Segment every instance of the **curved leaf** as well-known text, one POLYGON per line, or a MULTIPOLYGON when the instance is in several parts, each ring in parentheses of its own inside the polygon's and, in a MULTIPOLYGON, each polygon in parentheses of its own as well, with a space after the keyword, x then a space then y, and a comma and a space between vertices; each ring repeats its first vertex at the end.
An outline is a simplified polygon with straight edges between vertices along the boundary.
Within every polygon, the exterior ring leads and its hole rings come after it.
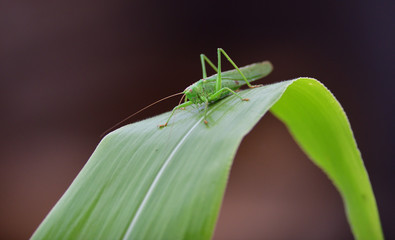
POLYGON ((328 176, 342 195, 346 210, 347 216, 356 239, 383 239, 376 203, 367 173, 352 133, 351 127, 345 114, 341 106, 331 93, 320 82, 310 79, 299 79, 289 86, 278 102, 273 106, 271 110, 279 119, 285 123, 297 142, 314 163, 322 169, 328 176))
POLYGON ((33 239, 210 239, 214 229, 231 165, 237 149, 242 139, 271 107, 274 114, 285 122, 296 139, 313 161, 327 173, 343 196, 353 232, 358 239, 381 239, 382 235, 375 201, 368 177, 356 146, 347 118, 335 98, 320 83, 313 79, 302 78, 278 83, 239 92, 243 97, 250 98, 249 102, 240 101, 238 97, 230 96, 210 105, 208 112, 208 125, 202 124, 203 112, 201 108, 192 107, 179 111, 166 128, 158 130, 157 125, 165 122, 170 112, 152 118, 125 126, 107 135, 100 143, 83 169, 66 192, 33 235, 33 239))

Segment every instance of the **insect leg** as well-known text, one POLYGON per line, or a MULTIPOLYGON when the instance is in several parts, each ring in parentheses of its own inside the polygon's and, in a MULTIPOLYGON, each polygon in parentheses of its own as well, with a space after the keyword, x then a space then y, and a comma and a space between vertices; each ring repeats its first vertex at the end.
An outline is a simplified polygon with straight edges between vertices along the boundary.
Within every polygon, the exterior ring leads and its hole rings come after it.
POLYGON ((190 105, 193 104, 192 101, 187 101, 189 102, 185 102, 173 108, 172 112, 169 117, 165 124, 163 124, 158 126, 159 128, 163 128, 163 127, 167 126, 171 118, 174 114, 177 109, 185 107, 190 105))
POLYGON ((227 87, 225 87, 217 91, 213 94, 211 95, 207 98, 202 99, 205 103, 204 124, 208 124, 207 120, 206 119, 208 107, 209 102, 214 101, 220 100, 219 99, 223 96, 221 95, 226 91, 227 91, 235 95, 241 99, 243 101, 249 101, 249 99, 247 98, 243 98, 237 93, 231 89, 227 87))
MULTIPOLYGON (((240 70, 237 66, 224 50, 222 48, 218 48, 218 58, 220 58, 220 53, 222 53, 233 66, 241 75, 248 86, 250 88, 260 87, 262 85, 251 85, 248 81, 245 76, 240 70)), ((220 75, 220 66, 218 66, 218 75, 220 75)))
POLYGON ((217 51, 217 58, 218 60, 217 71, 218 69, 217 74, 216 87, 216 91, 219 91, 222 87, 221 69, 221 48, 218 48, 217 51))
POLYGON ((205 99, 205 107, 204 118, 204 122, 207 126, 208 122, 207 119, 206 121, 208 107, 209 101, 208 99, 205 99))
POLYGON ((249 99, 247 98, 243 98, 237 93, 231 89, 227 87, 225 87, 223 88, 211 95, 210 96, 208 99, 210 101, 215 101, 221 98, 221 97, 223 93, 223 92, 227 91, 235 95, 241 99, 243 101, 249 101, 249 99))
POLYGON ((214 64, 210 61, 208 57, 207 57, 203 54, 200 55, 200 56, 202 68, 203 75, 203 79, 207 77, 207 75, 205 65, 205 60, 217 73, 218 71, 214 64))

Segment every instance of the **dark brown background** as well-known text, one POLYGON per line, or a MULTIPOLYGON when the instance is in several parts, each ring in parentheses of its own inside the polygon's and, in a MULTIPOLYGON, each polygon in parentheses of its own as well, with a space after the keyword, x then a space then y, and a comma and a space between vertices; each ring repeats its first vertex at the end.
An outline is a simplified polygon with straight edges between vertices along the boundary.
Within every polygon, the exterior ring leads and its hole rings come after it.
MULTIPOLYGON (((201 76, 199 53, 205 53, 215 61, 217 47, 223 47, 240 66, 263 60, 271 60, 275 68, 273 74, 261 83, 274 82, 304 76, 317 78, 331 90, 342 104, 352 125, 375 191, 385 233, 388 239, 394 238, 393 180, 394 168, 393 158, 394 82, 394 2, 387 1, 124 1, 1 1, 0 14, 1 143, 0 182, 0 239, 27 239, 79 172, 99 141, 100 134, 111 125, 157 99, 182 90, 201 76)), ((345 217, 340 197, 327 178, 302 153, 279 121, 268 114, 246 138, 239 150, 232 171, 214 239, 352 239, 345 217)), ((178 100, 169 100, 137 116, 134 121, 169 110, 178 100)))

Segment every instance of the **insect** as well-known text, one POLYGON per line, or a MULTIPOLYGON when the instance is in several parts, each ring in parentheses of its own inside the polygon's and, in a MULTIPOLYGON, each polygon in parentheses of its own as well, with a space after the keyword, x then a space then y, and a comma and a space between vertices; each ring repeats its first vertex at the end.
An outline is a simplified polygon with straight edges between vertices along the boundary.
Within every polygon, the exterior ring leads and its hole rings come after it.
POLYGON ((246 85, 250 88, 259 87, 263 85, 251 85, 250 82, 257 80, 266 76, 272 71, 272 66, 270 62, 266 61, 245 66, 246 67, 239 68, 222 48, 218 48, 217 51, 218 63, 217 67, 203 54, 200 55, 203 75, 203 78, 186 88, 182 93, 185 98, 185 102, 180 104, 173 108, 172 112, 166 122, 167 123, 157 126, 160 128, 166 127, 177 109, 184 108, 193 104, 205 104, 204 113, 204 123, 208 125, 207 116, 207 111, 209 103, 215 102, 231 94, 233 94, 243 101, 248 101, 248 98, 243 98, 236 92, 241 86, 246 85), (221 73, 221 54, 232 64, 235 69, 221 73), (206 63, 212 67, 217 72, 214 76, 207 77, 206 68, 206 63))
POLYGON ((183 94, 179 105, 173 108, 172 112, 166 122, 167 123, 157 126, 160 128, 166 127, 177 109, 184 108, 193 104, 205 104, 204 115, 204 123, 208 125, 207 116, 207 111, 209 103, 216 102, 230 94, 234 94, 243 101, 247 101, 250 99, 243 98, 236 92, 241 86, 246 85, 250 88, 254 88, 262 85, 251 85, 250 82, 257 80, 266 76, 271 72, 273 67, 270 62, 266 61, 245 66, 239 69, 236 65, 222 48, 218 48, 217 51, 218 63, 217 67, 203 54, 200 55, 203 75, 203 78, 188 87, 182 92, 171 95, 161 99, 143 108, 119 122, 104 132, 101 136, 103 136, 111 130, 123 123, 127 120, 144 110, 168 98, 183 94), (232 64, 235 69, 229 71, 221 72, 221 54, 225 56, 228 61, 232 64), (206 67, 206 63, 212 67, 217 72, 218 73, 207 78, 206 67), (185 97, 185 102, 181 104, 181 100, 185 97))

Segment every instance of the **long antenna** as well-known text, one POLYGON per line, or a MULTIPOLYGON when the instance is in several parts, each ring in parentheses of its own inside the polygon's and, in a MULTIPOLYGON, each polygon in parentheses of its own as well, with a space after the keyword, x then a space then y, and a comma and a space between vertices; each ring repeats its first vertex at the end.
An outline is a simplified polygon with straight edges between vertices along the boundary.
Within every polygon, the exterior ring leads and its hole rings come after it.
MULTIPOLYGON (((173 94, 156 101, 141 109, 127 117, 121 121, 117 123, 111 127, 109 128, 100 135, 100 139, 101 138, 106 134, 113 129, 131 118, 137 114, 154 105, 169 98, 182 94, 184 94, 184 92, 178 92, 180 93, 173 94)), ((181 100, 182 101, 183 97, 181 100)))

